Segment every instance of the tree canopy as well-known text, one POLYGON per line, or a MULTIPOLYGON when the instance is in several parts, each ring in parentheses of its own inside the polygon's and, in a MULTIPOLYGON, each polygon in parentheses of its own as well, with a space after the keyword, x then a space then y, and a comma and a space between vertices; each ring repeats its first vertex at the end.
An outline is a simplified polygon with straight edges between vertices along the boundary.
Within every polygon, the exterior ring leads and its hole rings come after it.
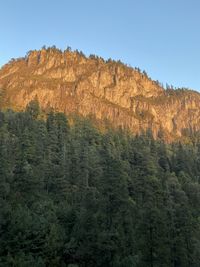
POLYGON ((40 109, 36 101, 29 103, 25 112, 15 112, 11 110, 4 112, 0 112, 0 266, 26 267, 31 265, 35 267, 52 266, 95 267, 199 267, 200 264, 200 143, 191 145, 175 144, 167 145, 161 141, 155 141, 150 135, 132 136, 120 130, 108 130, 103 133, 98 130, 87 119, 76 119, 73 124, 69 124, 68 119, 64 114, 51 112, 47 116, 47 120, 41 120, 39 115, 40 109))

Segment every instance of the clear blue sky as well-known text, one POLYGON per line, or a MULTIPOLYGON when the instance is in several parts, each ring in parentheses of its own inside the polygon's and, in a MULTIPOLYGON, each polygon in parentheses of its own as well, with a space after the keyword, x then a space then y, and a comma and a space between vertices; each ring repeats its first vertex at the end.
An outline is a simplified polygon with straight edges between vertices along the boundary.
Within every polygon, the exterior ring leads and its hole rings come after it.
POLYGON ((81 50, 87 55, 92 54, 96 54, 105 58, 119 59, 128 64, 146 71, 154 79, 164 83, 172 84, 177 87, 189 87, 200 91, 200 0, 2 0, 0 4, 0 66, 7 62, 10 58, 24 56, 27 51, 40 48, 44 45, 55 45, 59 48, 64 49, 68 46, 81 50))

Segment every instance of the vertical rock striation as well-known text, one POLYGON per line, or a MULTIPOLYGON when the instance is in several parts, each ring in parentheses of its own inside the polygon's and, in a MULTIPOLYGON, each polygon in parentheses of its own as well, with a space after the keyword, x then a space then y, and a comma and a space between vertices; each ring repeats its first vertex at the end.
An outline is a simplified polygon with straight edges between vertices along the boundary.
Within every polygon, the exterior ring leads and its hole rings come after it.
POLYGON ((194 131, 200 130, 200 94, 196 92, 188 90, 164 90, 159 83, 151 80, 145 73, 141 73, 138 69, 134 69, 126 66, 120 62, 115 62, 111 60, 105 61, 101 58, 93 56, 88 58, 79 52, 72 52, 68 50, 63 52, 55 48, 50 48, 37 51, 30 51, 25 58, 14 60, 3 66, 0 72, 0 80, 1 104, 5 107, 11 107, 17 109, 24 109, 27 104, 32 100, 37 97, 42 108, 52 107, 56 110, 67 113, 76 112, 84 116, 91 114, 101 120, 107 119, 115 126, 119 126, 130 129, 134 134, 150 128, 156 138, 161 130, 164 134, 166 139, 170 141, 182 136, 185 130, 194 131))

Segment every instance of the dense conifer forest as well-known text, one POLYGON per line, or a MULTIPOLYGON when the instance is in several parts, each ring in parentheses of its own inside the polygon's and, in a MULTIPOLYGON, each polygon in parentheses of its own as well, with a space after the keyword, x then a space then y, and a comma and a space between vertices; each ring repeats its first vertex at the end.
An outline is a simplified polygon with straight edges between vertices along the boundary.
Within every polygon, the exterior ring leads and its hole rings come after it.
POLYGON ((33 101, 27 107, 25 112, 16 112, 9 110, 0 112, 0 267, 7 267, 68 267, 200 267, 200 143, 196 142, 187 146, 181 143, 167 144, 153 139, 150 132, 138 136, 134 136, 124 131, 108 129, 103 132, 94 127, 90 120, 77 117, 71 124, 64 114, 51 111, 43 119, 37 103, 33 101))

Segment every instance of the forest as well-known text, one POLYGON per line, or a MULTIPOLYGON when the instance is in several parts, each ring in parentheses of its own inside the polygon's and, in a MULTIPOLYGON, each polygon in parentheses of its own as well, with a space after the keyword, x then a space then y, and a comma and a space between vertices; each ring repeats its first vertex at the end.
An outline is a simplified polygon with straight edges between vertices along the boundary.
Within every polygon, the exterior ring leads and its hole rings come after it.
POLYGON ((0 111, 0 267, 7 267, 158 267, 200 267, 200 142, 194 142, 190 144, 175 143, 167 144, 160 140, 154 140, 150 131, 140 135, 133 135, 122 129, 107 129, 103 131, 94 126, 90 119, 77 117, 71 122, 68 117, 62 113, 55 113, 51 109, 45 117, 41 113, 37 102, 31 101, 24 112, 15 112, 11 110, 0 111))

